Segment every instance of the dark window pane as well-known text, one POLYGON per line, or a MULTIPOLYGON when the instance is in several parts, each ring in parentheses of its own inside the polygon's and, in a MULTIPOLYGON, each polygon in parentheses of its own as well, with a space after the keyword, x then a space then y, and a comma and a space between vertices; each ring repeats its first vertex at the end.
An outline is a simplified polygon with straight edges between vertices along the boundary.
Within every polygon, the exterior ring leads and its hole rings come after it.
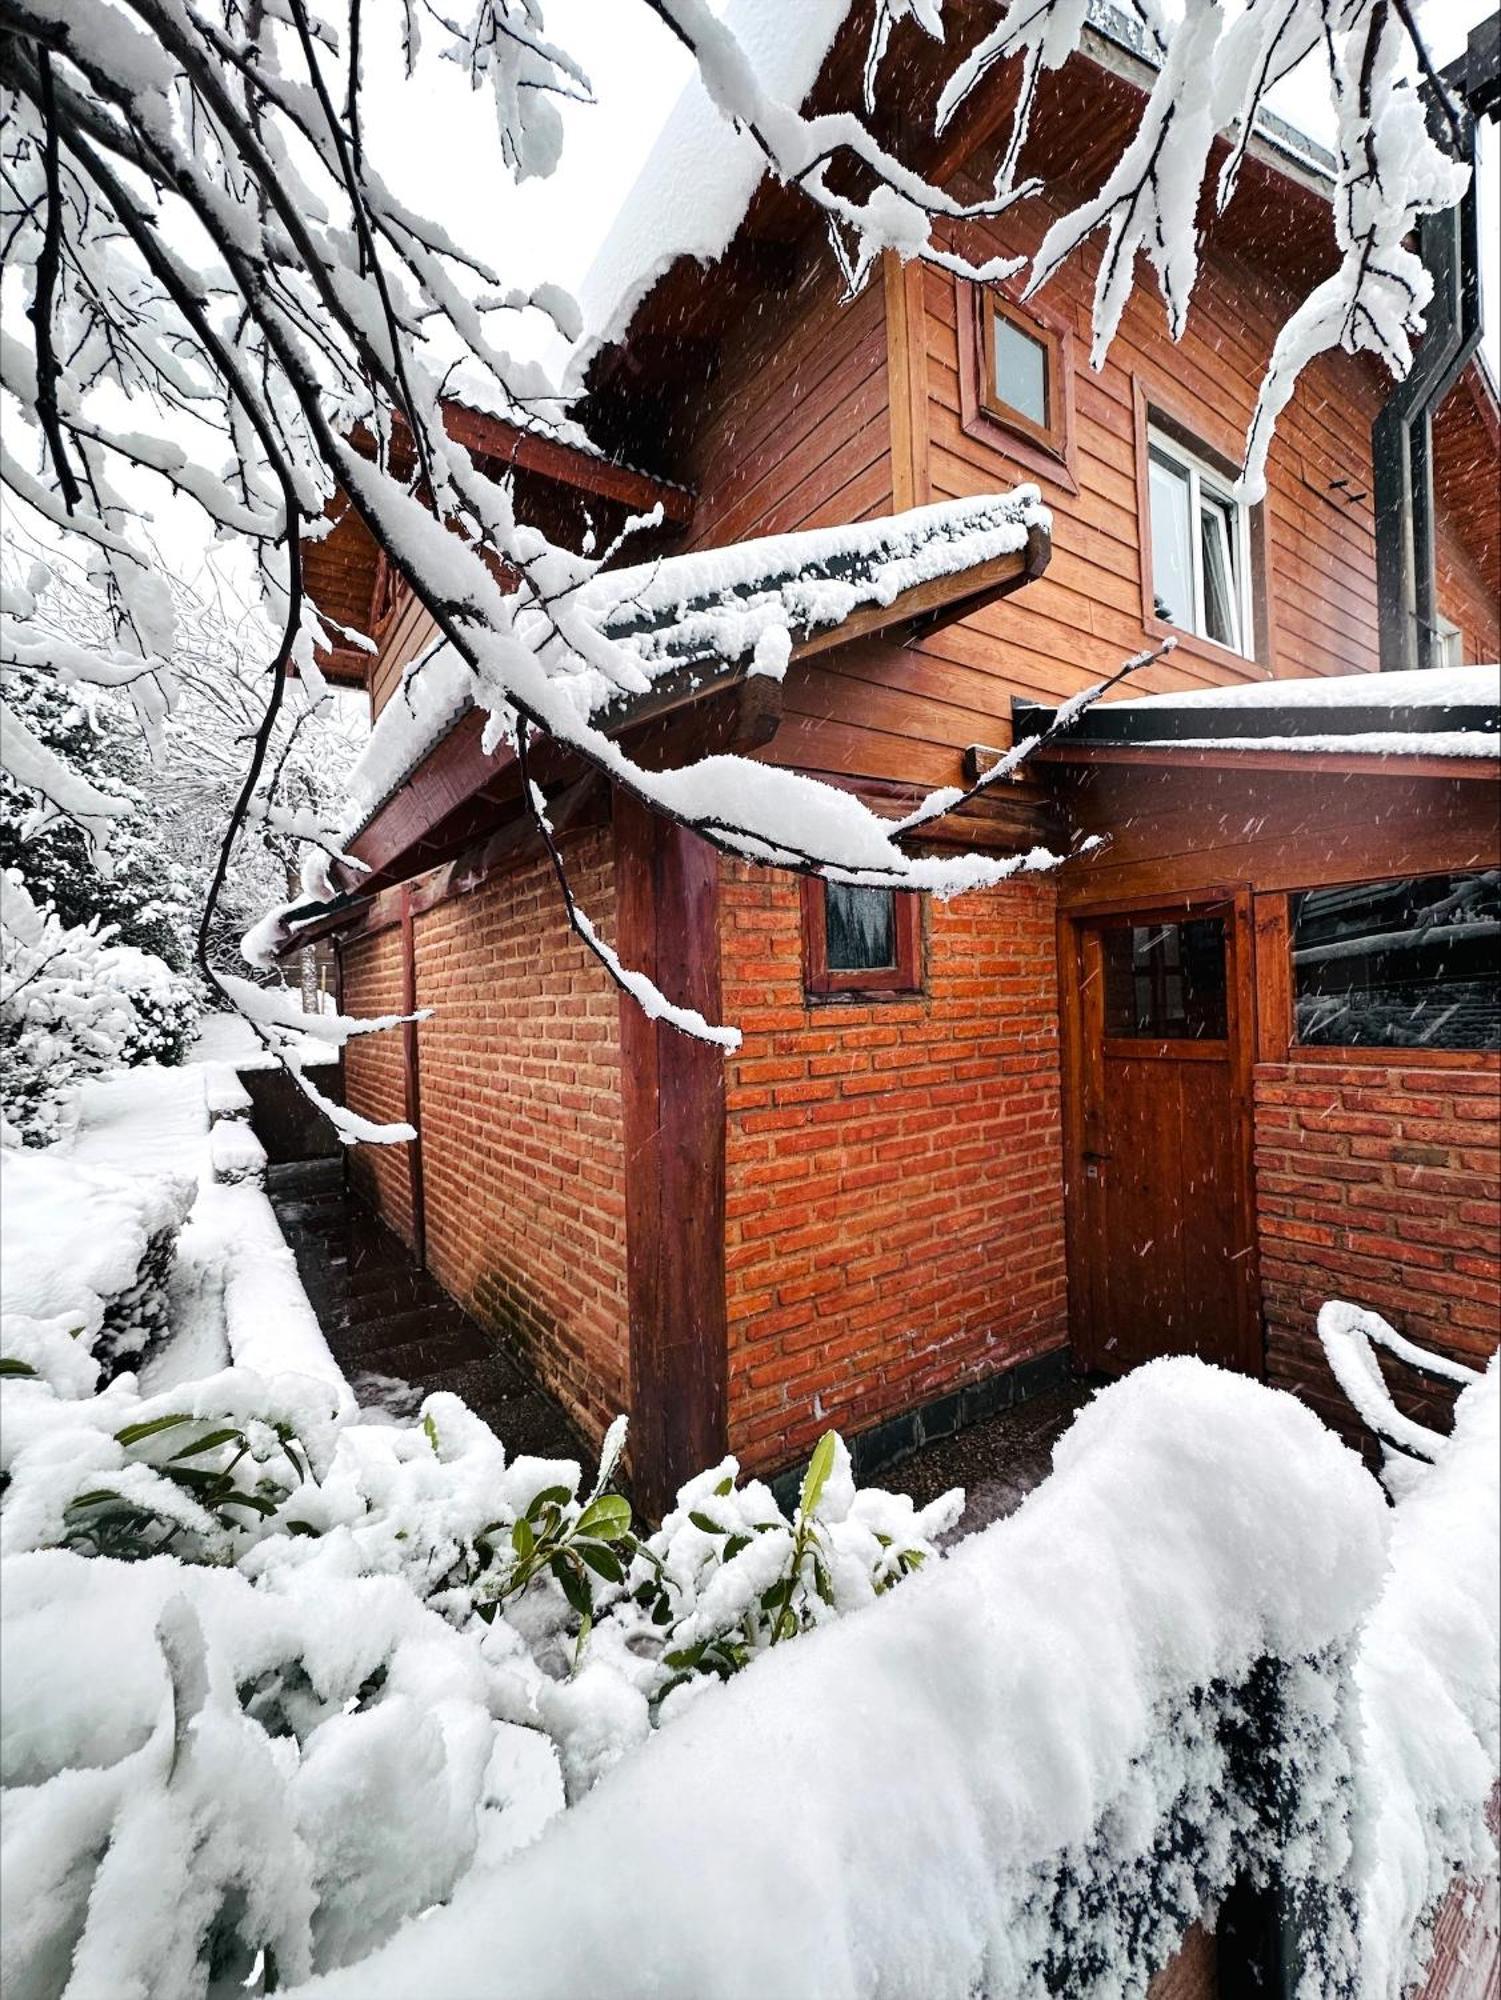
POLYGON ((1224 919, 1212 917, 1186 921, 1106 929, 1102 935, 1105 970, 1104 1025, 1106 1035, 1145 1038, 1222 1040, 1227 1034, 1224 919))
POLYGON ((994 381, 998 399, 1041 428, 1048 428, 1050 404, 1047 349, 1043 343, 1032 338, 999 313, 992 315, 994 350, 994 381))
POLYGON ((1434 876, 1305 892, 1292 898, 1292 944, 1298 1040, 1304 1044, 1481 1050, 1501 1049, 1501 872, 1434 876))
POLYGON ((830 881, 825 886, 827 961, 830 971, 890 970, 896 966, 896 937, 894 891, 882 888, 851 885, 830 881))

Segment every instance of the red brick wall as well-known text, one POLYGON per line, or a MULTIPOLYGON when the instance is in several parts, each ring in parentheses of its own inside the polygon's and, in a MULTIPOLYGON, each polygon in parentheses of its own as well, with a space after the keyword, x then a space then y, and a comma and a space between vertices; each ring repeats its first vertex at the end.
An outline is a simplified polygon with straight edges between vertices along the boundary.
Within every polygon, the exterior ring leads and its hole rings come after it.
MULTIPOLYGON (((1314 1330, 1318 1307, 1332 1297, 1376 1310, 1405 1335, 1468 1361, 1483 1362, 1496 1349, 1501 1321, 1501 1079, 1493 1069, 1402 1068, 1398 1056, 1390 1064, 1335 1065, 1298 1060, 1258 1066, 1255 1077, 1257 1183, 1262 1287, 1270 1376, 1348 1424, 1349 1414, 1325 1367, 1314 1330)), ((1417 1414, 1426 1411, 1411 1372, 1403 1367, 1390 1376, 1400 1398, 1417 1414)), ((1440 1415, 1452 1397, 1425 1404, 1428 1415, 1440 1415)))
MULTIPOLYGON (((436 1010, 420 1031, 421 1117, 428 1259, 434 1277, 480 1319, 506 1332, 525 1349, 539 1374, 595 1437, 628 1403, 624 1149, 619 1086, 619 1018, 616 991, 603 969, 567 929, 550 868, 540 859, 417 916, 418 1003, 436 1010)), ((578 900, 607 935, 613 928, 615 877, 608 831, 588 834, 569 848, 570 875, 578 900)))
POLYGON ((803 997, 798 881, 738 864, 726 866, 722 894, 723 1013, 746 1037, 727 1067, 727 1250, 730 1445, 748 1464, 766 1471, 798 1459, 831 1422, 852 1433, 1066 1341, 1057 1032, 1055 906, 1051 884, 1029 882, 927 908, 927 993, 911 1001, 807 1007, 803 997))
MULTIPOLYGON (((402 1031, 398 1029, 357 1037, 348 1043, 345 1056, 346 1101, 351 1109, 380 1122, 402 1122, 406 1116, 405 1081, 402 1031)), ((400 930, 391 929, 348 946, 343 953, 342 1002, 345 1013, 369 1019, 401 1013, 403 1005, 403 962, 400 930)), ((411 1189, 406 1145, 363 1144, 351 1149, 350 1170, 355 1188, 408 1243, 412 1241, 411 1189)))

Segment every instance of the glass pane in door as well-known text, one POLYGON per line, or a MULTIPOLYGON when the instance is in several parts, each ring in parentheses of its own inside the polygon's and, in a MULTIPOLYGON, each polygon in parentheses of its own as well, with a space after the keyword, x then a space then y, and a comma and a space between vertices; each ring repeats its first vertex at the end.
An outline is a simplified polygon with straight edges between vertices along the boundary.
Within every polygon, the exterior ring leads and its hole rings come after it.
POLYGON ((1216 915, 1175 922, 1112 926, 1101 931, 1105 981, 1103 1030, 1107 1036, 1143 1039, 1224 1040, 1228 1035, 1225 919, 1216 915))

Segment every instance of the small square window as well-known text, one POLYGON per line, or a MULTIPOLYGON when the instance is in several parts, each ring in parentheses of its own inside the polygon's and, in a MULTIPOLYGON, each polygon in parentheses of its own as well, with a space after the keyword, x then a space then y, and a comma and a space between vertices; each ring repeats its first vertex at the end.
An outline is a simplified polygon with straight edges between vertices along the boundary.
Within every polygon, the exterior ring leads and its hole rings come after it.
POLYGON ((1025 331, 998 312, 992 314, 992 379, 998 403, 1043 429, 1050 428, 1049 354, 1046 343, 1025 331))
POLYGON ((1062 350, 1058 334, 1024 314, 1002 295, 993 292, 984 294, 981 325, 981 404, 987 415, 1021 437, 1036 442, 1051 452, 1062 453, 1064 442, 1060 415, 1062 350))
POLYGON ((1154 430, 1149 432, 1149 491, 1153 605, 1157 617, 1245 656, 1253 655, 1248 514, 1224 480, 1184 447, 1154 430))
POLYGON ((805 986, 810 996, 910 993, 920 989, 921 914, 917 895, 880 887, 826 881, 805 877, 802 892, 805 986))
POLYGON ((1104 1029, 1107 1036, 1132 1039, 1225 1040, 1227 1033, 1225 919, 1216 916, 1109 928, 1104 935, 1104 1029))
POLYGON ((831 881, 825 884, 825 938, 828 969, 852 972, 893 969, 896 964, 897 940, 893 890, 831 881))

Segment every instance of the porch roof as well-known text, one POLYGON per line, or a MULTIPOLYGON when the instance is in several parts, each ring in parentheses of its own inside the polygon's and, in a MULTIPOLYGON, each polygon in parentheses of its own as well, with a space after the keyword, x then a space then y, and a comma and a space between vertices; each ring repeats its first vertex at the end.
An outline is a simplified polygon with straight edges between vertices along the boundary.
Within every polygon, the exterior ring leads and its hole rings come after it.
MULTIPOLYGON (((1492 778, 1501 752, 1501 667, 1494 665, 1278 680, 1102 702, 1086 712, 1074 726, 1039 753, 1047 761, 1065 763, 1112 761, 1309 764, 1314 759, 1324 768, 1390 769, 1412 776, 1418 764, 1446 766, 1455 775, 1492 778)), ((1039 735, 1053 720, 1055 711, 1017 699, 1012 706, 1017 737, 1039 735)))
MULTIPOLYGON (((567 680, 581 716, 611 735, 625 735, 716 692, 756 682, 773 703, 784 663, 916 620, 944 623, 1020 586, 1044 570, 1050 553, 1050 518, 1035 487, 917 508, 893 516, 698 551, 596 576, 578 596, 596 629, 623 652, 637 682, 626 690, 564 648, 537 611, 518 614, 517 636, 534 639, 555 675, 567 680)), ((442 640, 415 661, 381 714, 353 774, 341 831, 348 852, 369 868, 371 886, 436 862, 448 844, 443 825, 482 794, 495 801, 514 776, 510 749, 484 752, 480 740, 489 713, 476 708, 474 676, 448 643, 442 640)))

